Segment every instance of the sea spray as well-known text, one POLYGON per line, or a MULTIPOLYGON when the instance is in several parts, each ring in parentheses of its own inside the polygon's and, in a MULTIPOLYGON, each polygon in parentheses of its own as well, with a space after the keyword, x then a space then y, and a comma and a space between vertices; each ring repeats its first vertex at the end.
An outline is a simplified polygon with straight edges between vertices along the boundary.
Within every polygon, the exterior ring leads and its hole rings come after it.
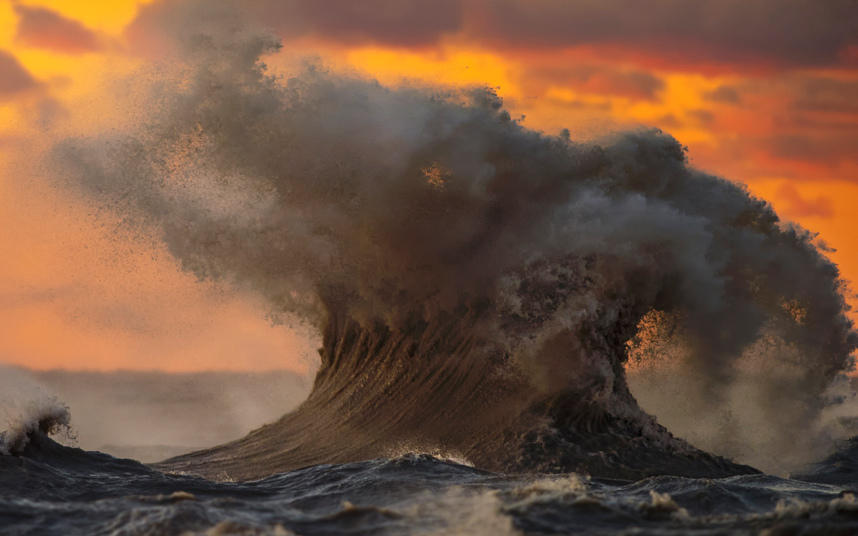
POLYGON ((74 441, 74 432, 71 427, 71 416, 68 406, 47 391, 26 372, 12 367, 2 366, 0 370, 0 455, 15 455, 23 453, 35 434, 46 436, 57 434, 70 441, 74 441))

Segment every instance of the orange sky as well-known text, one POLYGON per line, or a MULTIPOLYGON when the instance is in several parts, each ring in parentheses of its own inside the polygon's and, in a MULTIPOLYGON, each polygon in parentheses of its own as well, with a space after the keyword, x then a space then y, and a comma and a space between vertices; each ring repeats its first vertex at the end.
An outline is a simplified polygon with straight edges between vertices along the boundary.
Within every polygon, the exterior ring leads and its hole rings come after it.
MULTIPOLYGON (((362 71, 386 84, 488 85, 497 88, 513 116, 525 115, 524 125, 554 134, 567 127, 575 138, 595 138, 625 127, 658 126, 688 146, 691 164, 742 183, 772 203, 780 215, 821 234, 846 279, 858 282, 858 212, 853 207, 858 195, 858 32, 848 32, 858 7, 836 0, 815 12, 798 12, 813 3, 770 0, 722 3, 717 14, 700 7, 676 10, 675 0, 653 0, 651 12, 632 17, 623 11, 624 0, 574 4, 547 0, 460 0, 349 3, 339 0, 319 3, 293 2, 291 12, 254 0, 247 11, 267 21, 284 40, 284 50, 268 62, 273 70, 286 70, 293 59, 312 54, 337 68, 362 71), (767 15, 769 8, 782 10, 776 21, 767 15)), ((37 166, 22 166, 48 132, 85 132, 114 123, 121 100, 129 98, 116 81, 148 65, 156 52, 158 16, 192 0, 0 1, 0 362, 47 368, 202 370, 307 369, 316 343, 265 319, 265 307, 253 298, 182 273, 159 245, 123 229, 120 222, 42 180, 37 166)))

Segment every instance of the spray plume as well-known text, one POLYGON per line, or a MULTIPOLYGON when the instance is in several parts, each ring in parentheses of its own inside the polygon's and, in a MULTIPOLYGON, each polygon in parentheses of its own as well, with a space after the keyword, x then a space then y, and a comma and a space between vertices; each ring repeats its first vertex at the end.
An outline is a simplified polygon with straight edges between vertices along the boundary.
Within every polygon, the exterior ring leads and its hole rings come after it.
POLYGON ((669 457, 674 470, 690 474, 740 471, 675 439, 639 408, 626 383, 625 362, 641 321, 663 314, 681 336, 683 370, 694 371, 693 410, 698 421, 714 420, 736 386, 752 378, 756 413, 771 424, 770 444, 788 444, 796 427, 811 427, 824 409, 826 389, 849 367, 857 339, 845 315, 844 284, 807 231, 781 222, 769 205, 740 186, 689 167, 683 146, 657 129, 623 133, 596 144, 532 131, 510 118, 497 94, 487 89, 388 88, 359 76, 336 74, 312 63, 290 78, 271 76, 259 58, 278 49, 276 39, 218 13, 195 20, 182 42, 179 74, 162 77, 144 110, 147 121, 139 127, 58 143, 53 153, 56 169, 94 197, 155 230, 184 268, 204 278, 222 279, 264 295, 275 313, 301 318, 323 335, 322 363, 312 395, 298 411, 238 442, 174 461, 169 467, 247 478, 306 464, 380 455, 403 442, 452 449, 489 468, 571 470, 630 475, 655 473, 657 462, 636 462, 634 453, 652 449, 669 457), (745 374, 750 354, 761 369, 784 367, 788 374, 745 374), (759 352, 761 341, 775 341, 779 351, 759 352))

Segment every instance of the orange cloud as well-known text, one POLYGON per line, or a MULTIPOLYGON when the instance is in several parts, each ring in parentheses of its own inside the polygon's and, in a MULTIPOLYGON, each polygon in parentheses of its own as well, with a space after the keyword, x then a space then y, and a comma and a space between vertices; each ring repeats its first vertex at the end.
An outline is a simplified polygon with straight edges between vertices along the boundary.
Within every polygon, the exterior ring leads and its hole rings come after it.
POLYGON ((33 77, 20 63, 13 55, 0 49, 0 99, 4 98, 8 98, 34 88, 38 86, 38 83, 33 77))
POLYGON ((776 194, 778 198, 786 203, 785 213, 791 214, 794 218, 801 218, 801 219, 813 217, 824 218, 831 218, 834 214, 833 205, 830 199, 823 195, 818 195, 811 199, 803 197, 791 183, 786 183, 780 187, 776 194))
POLYGON ((578 64, 570 66, 560 66, 546 62, 539 66, 526 67, 521 71, 520 82, 528 91, 536 91, 550 86, 569 87, 580 93, 623 97, 632 99, 655 100, 665 87, 664 81, 653 73, 643 70, 623 68, 602 64, 578 64))
POLYGON ((33 47, 42 48, 64 53, 77 53, 90 52, 100 49, 101 45, 96 34, 77 21, 64 17, 53 11, 39 7, 30 7, 15 3, 14 9, 19 18, 16 40, 22 44, 33 47))
POLYGON ((732 104, 741 104, 741 97, 736 89, 727 85, 722 85, 712 90, 704 92, 703 96, 707 101, 732 104))

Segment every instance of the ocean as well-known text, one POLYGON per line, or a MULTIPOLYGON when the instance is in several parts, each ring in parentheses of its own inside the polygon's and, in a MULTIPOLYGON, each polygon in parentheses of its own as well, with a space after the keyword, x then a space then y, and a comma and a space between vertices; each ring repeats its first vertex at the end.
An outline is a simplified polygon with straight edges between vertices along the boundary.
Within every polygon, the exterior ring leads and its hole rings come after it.
POLYGON ((852 491, 858 487, 858 471, 836 459, 816 467, 816 473, 791 479, 757 473, 720 478, 693 478, 663 475, 633 481, 593 478, 575 473, 552 474, 530 473, 506 474, 480 470, 458 460, 418 453, 343 464, 321 464, 246 482, 218 482, 176 473, 163 473, 140 463, 59 445, 36 431, 25 449, 15 455, 0 456, 0 533, 7 535, 152 535, 175 534, 235 535, 446 534, 502 535, 513 534, 694 534, 845 535, 858 533, 858 503, 852 491))

